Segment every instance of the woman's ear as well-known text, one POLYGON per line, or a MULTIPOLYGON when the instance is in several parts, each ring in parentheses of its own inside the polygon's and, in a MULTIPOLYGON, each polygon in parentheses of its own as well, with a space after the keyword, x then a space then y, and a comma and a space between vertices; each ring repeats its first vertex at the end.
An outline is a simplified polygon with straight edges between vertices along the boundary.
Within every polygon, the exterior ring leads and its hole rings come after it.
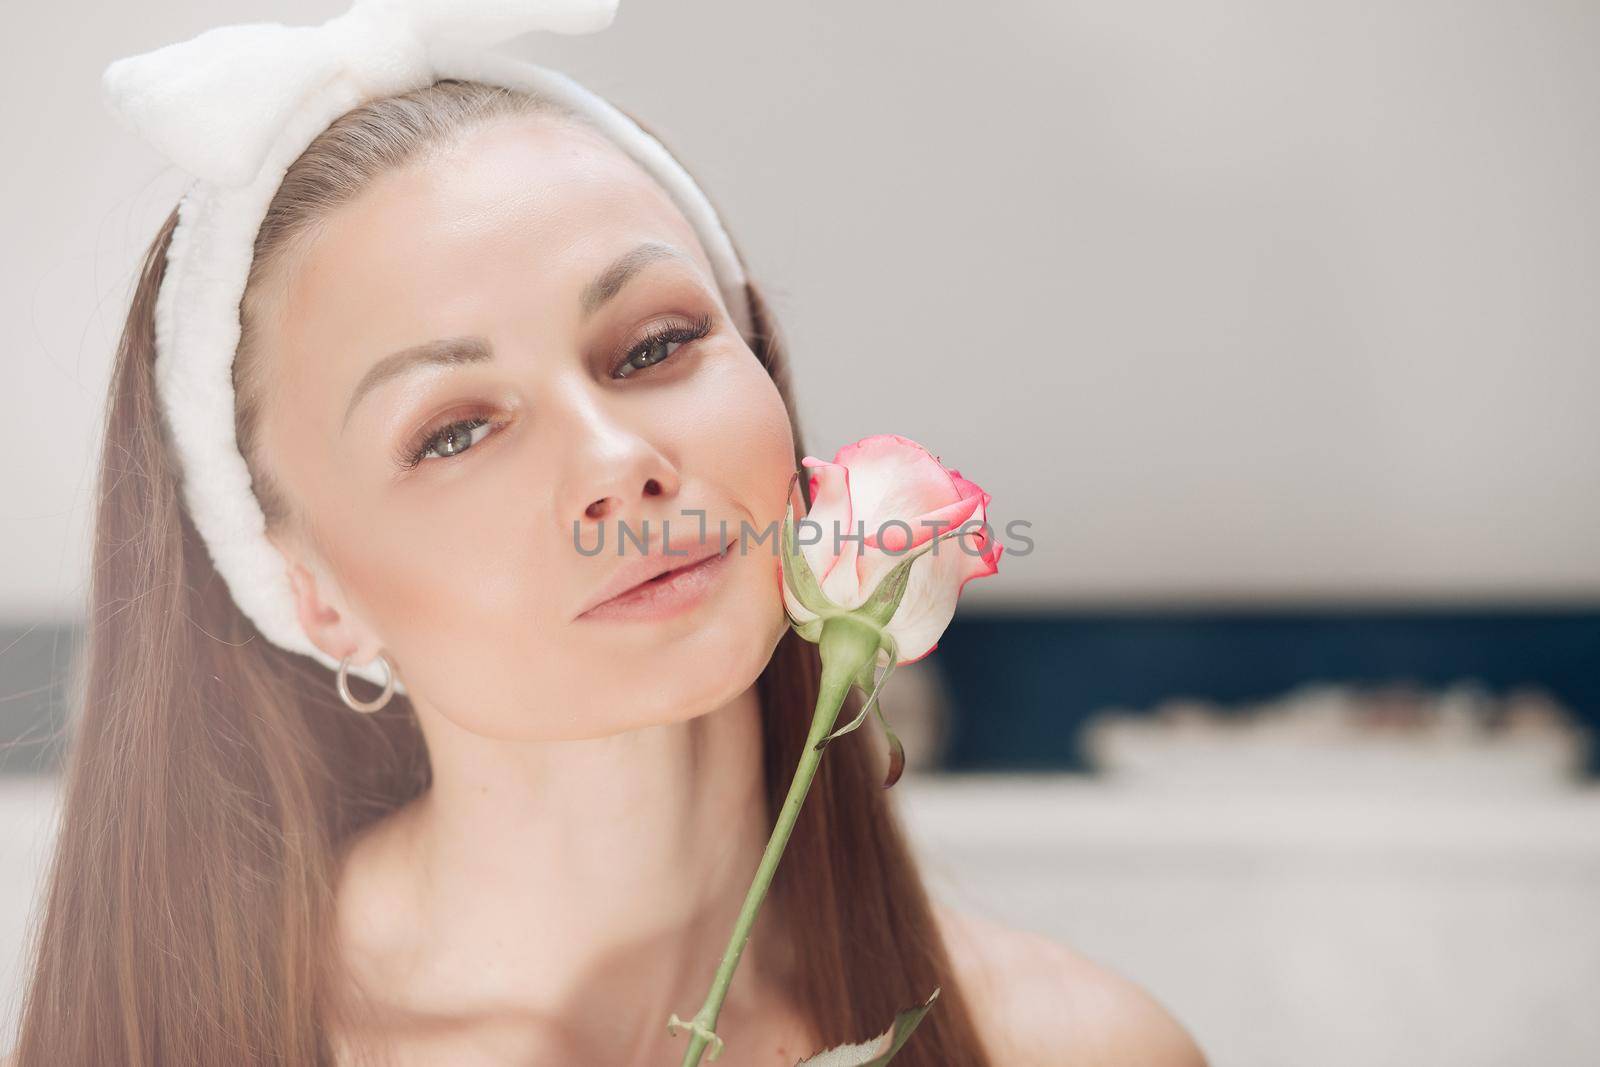
POLYGON ((369 662, 382 650, 382 643, 366 624, 350 610, 337 583, 318 561, 304 556, 286 539, 273 534, 267 535, 284 558, 300 624, 307 637, 317 648, 337 660, 349 655, 357 666, 369 662))

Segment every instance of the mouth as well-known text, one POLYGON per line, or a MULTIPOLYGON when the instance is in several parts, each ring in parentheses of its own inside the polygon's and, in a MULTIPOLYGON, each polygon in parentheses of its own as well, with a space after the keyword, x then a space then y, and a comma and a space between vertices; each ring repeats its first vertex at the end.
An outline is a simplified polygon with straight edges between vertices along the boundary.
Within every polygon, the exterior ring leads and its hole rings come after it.
POLYGON ((641 582, 618 595, 627 596, 638 590, 665 583, 682 574, 717 558, 717 553, 713 552, 684 564, 664 570, 653 577, 641 582))
POLYGON ((731 553, 731 543, 670 567, 664 567, 652 576, 596 604, 578 615, 578 619, 607 618, 618 621, 662 618, 688 610, 699 603, 718 583, 731 553))

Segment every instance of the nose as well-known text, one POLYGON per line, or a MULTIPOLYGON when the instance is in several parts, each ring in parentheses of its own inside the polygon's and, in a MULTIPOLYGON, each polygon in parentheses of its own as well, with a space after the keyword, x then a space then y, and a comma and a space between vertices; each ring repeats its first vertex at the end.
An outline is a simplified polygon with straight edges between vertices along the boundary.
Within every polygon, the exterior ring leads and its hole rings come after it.
MULTIPOLYGON (((593 500, 584 510, 584 517, 591 520, 602 521, 608 518, 626 518, 626 494, 630 492, 628 486, 623 486, 619 494, 607 495, 593 500)), ((644 480, 643 495, 647 497, 664 495, 666 491, 663 487, 661 481, 652 476, 644 480)))
POLYGON ((602 403, 580 406, 572 426, 574 449, 564 513, 586 535, 588 523, 627 523, 631 535, 643 539, 648 529, 651 539, 658 536, 651 528, 658 527, 665 513, 658 514, 649 499, 668 500, 679 492, 680 478, 675 466, 651 438, 650 434, 605 410, 602 403), (648 528, 642 524, 646 518, 654 519, 648 528))

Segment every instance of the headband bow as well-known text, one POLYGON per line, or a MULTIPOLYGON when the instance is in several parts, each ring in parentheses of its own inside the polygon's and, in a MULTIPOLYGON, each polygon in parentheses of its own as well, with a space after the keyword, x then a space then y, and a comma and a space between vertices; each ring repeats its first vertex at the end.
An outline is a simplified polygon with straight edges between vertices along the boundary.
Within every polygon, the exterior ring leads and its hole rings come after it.
MULTIPOLYGON (((730 316, 741 335, 751 337, 752 316, 742 264, 712 205, 698 185, 661 143, 603 98, 562 73, 495 52, 489 47, 535 29, 574 34, 602 30, 612 22, 618 0, 356 0, 348 11, 314 27, 254 23, 214 28, 188 40, 111 62, 102 75, 103 98, 113 116, 196 179, 181 199, 154 311, 156 389, 180 472, 184 504, 234 602, 269 641, 337 669, 340 662, 312 644, 300 625, 285 560, 271 541, 235 436, 232 365, 241 333, 239 312, 261 224, 286 170, 329 123, 364 102, 417 89, 449 77, 532 93, 576 114, 625 151, 657 180, 691 223, 706 253, 730 316)), ((387 680, 376 662, 350 667, 349 673, 381 685, 387 680)))
POLYGON ((490 47, 535 29, 579 35, 605 29, 614 18, 618 0, 544 0, 530 4, 506 0, 356 0, 349 10, 314 27, 262 22, 212 28, 191 39, 112 62, 103 73, 103 85, 110 108, 163 155, 190 174, 222 186, 242 186, 257 174, 279 131, 302 102, 333 80, 347 78, 358 97, 375 98, 409 90, 447 49, 490 47))

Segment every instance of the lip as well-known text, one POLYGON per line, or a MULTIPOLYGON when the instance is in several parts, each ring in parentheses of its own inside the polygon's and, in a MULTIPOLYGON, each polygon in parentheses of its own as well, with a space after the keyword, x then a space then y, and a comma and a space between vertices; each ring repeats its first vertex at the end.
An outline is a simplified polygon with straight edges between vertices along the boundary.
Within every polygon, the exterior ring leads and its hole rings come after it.
POLYGON ((699 603, 715 584, 725 570, 731 544, 727 545, 702 545, 688 549, 676 549, 669 554, 659 548, 623 561, 596 593, 577 614, 576 619, 596 618, 637 620, 663 618, 685 611, 699 603))

